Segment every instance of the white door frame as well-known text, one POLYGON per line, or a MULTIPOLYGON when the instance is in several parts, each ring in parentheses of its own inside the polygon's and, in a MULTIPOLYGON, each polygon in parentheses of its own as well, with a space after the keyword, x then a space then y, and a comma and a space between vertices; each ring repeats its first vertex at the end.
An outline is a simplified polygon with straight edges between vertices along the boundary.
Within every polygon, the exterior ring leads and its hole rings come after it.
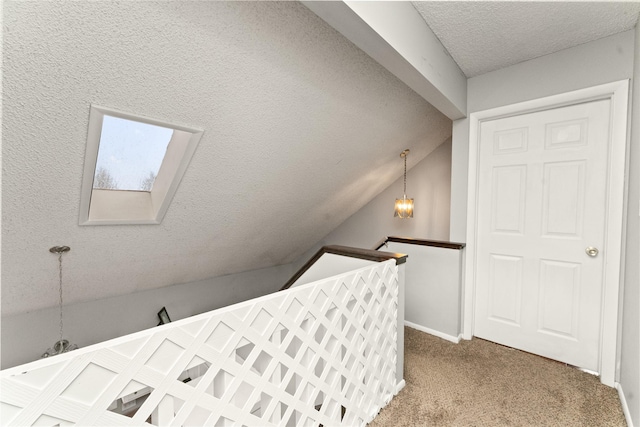
POLYGON ((629 81, 624 80, 589 88, 473 113, 470 116, 467 216, 465 276, 463 295, 463 339, 471 339, 473 334, 476 273, 475 271, 477 248, 477 207, 480 124, 484 121, 550 109, 585 102, 604 99, 611 99, 610 139, 607 194, 605 242, 603 251, 607 256, 604 267, 604 285, 602 303, 602 330, 600 342, 600 378, 602 383, 613 387, 616 375, 618 318, 622 236, 624 212, 625 167, 626 163, 625 156, 627 141, 627 116, 629 81))

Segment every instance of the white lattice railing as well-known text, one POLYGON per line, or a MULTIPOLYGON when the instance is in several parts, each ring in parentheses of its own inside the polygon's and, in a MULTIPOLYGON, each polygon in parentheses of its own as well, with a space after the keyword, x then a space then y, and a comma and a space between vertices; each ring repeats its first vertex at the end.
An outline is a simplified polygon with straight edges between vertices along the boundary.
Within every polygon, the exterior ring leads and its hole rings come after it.
POLYGON ((173 425, 178 426, 356 426, 368 423, 397 391, 396 366, 397 348, 398 268, 392 259, 363 269, 245 302, 61 355, 24 365, 1 372, 1 425, 32 426, 76 425, 89 426, 173 425))

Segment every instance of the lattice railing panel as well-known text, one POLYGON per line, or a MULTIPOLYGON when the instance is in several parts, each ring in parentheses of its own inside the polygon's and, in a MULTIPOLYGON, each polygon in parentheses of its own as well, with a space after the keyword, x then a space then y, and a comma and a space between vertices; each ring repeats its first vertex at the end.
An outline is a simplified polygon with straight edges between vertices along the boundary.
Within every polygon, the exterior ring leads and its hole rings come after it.
POLYGON ((365 425, 391 400, 396 388, 398 269, 391 260, 345 274, 273 294, 51 358, 1 372, 1 425, 62 425, 122 426, 139 425, 212 426, 348 426, 365 425))

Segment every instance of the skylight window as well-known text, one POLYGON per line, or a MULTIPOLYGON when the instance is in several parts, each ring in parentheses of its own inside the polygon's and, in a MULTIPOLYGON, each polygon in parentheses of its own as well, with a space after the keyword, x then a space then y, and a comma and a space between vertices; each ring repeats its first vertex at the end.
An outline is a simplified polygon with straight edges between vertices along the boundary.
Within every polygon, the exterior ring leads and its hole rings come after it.
POLYGON ((80 209, 79 225, 148 224, 159 224, 164 216, 192 157, 203 131, 165 123, 91 105, 80 209))
POLYGON ((168 128, 116 117, 104 115, 93 185, 93 189, 102 189, 140 191, 150 191, 157 176, 174 131, 168 128))

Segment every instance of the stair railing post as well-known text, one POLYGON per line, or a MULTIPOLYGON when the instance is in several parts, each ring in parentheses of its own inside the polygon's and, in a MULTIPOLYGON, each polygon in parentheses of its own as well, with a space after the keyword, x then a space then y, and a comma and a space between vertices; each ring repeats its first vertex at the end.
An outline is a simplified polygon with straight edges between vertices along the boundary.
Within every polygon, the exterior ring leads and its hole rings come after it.
POLYGON ((398 388, 396 393, 404 386, 404 376, 403 372, 404 368, 404 333, 405 311, 405 267, 406 263, 398 264, 398 298, 397 321, 397 350, 396 373, 396 383, 398 388))

